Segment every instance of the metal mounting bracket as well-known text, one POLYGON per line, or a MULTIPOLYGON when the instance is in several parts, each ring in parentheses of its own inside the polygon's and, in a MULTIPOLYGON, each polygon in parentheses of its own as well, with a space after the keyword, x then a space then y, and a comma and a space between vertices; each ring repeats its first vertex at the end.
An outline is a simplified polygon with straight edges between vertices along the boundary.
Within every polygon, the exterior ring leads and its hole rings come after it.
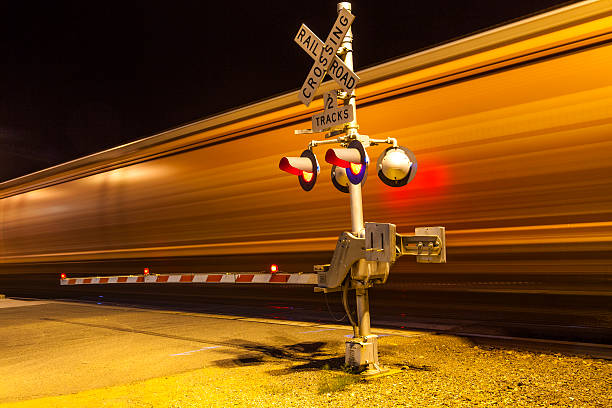
POLYGON ((415 230, 415 235, 408 235, 396 234, 396 250, 397 256, 410 255, 415 255, 418 263, 446 263, 446 254, 445 227, 417 227, 415 230))
POLYGON ((318 265, 314 268, 318 276, 318 286, 325 288, 336 288, 340 287, 351 267, 354 264, 360 259, 365 258, 365 239, 357 237, 349 232, 343 232, 339 237, 337 243, 330 265, 318 265))

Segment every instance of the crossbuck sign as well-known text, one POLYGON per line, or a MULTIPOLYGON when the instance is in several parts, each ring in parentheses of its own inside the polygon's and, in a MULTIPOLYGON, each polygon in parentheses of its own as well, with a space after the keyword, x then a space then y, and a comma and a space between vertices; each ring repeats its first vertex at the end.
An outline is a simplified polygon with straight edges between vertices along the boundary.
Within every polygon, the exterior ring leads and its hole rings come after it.
POLYGON ((347 32, 355 17, 347 10, 343 8, 340 11, 331 31, 324 43, 310 30, 303 24, 294 39, 296 43, 315 59, 315 61, 299 92, 299 100, 308 107, 314 96, 326 73, 327 73, 347 91, 350 92, 355 88, 359 79, 342 61, 336 54, 347 32))

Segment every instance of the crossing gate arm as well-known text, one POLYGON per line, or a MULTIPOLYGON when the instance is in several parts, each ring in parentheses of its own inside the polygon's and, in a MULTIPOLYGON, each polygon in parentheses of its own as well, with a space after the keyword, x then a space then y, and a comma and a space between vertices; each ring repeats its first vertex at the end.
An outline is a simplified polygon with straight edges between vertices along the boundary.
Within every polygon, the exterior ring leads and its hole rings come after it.
POLYGON ((313 273, 297 273, 293 274, 273 273, 226 273, 224 274, 162 274, 140 275, 109 276, 103 277, 84 277, 72 278, 64 277, 60 278, 60 285, 78 285, 101 284, 156 283, 198 283, 202 284, 229 283, 282 284, 317 285, 317 274, 313 273))

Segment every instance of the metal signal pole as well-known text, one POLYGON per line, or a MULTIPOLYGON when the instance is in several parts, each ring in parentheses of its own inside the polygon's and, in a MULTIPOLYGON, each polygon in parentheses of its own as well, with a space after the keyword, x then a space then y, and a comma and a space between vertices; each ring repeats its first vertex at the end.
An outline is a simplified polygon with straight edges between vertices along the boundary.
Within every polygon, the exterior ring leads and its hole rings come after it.
MULTIPOLYGON (((361 184, 356 184, 349 183, 352 231, 355 236, 363 237, 365 229, 364 227, 362 201, 361 184)), ((349 69, 353 70, 352 28, 349 28, 342 42, 341 49, 344 55, 343 59, 346 65, 349 69)), ((355 89, 351 94, 347 96, 349 105, 353 107, 354 117, 353 121, 348 124, 348 137, 358 139, 356 111, 355 100, 355 89)), ((351 2, 342 2, 337 5, 338 13, 343 8, 351 12, 351 2)))
POLYGON ((345 363, 353 368, 366 369, 365 374, 375 374, 389 371, 378 366, 377 336, 371 333, 368 289, 376 283, 381 284, 386 282, 391 267, 398 257, 405 255, 417 255, 417 262, 446 262, 444 227, 424 227, 415 229, 415 235, 408 236, 397 234, 395 223, 364 223, 362 200, 362 184, 365 179, 369 160, 365 149, 376 144, 390 144, 377 163, 377 174, 383 183, 392 187, 402 187, 413 179, 416 172, 416 158, 410 150, 398 144, 396 138, 376 139, 360 134, 356 117, 355 88, 360 78, 353 72, 352 23, 355 17, 351 12, 351 2, 339 2, 337 6, 338 15, 325 41, 321 40, 303 23, 293 40, 315 61, 298 94, 298 99, 308 107, 322 81, 327 74, 341 87, 324 94, 323 112, 312 115, 312 129, 296 130, 294 134, 306 134, 326 132, 325 140, 312 140, 299 157, 283 157, 279 163, 279 169, 297 176, 301 187, 306 192, 313 188, 320 170, 313 148, 320 145, 338 144, 343 147, 328 149, 324 160, 332 165, 332 182, 339 191, 350 195, 351 232, 344 231, 340 234, 330 264, 314 265, 314 270, 317 274, 317 286, 315 292, 328 292, 342 291, 342 302, 354 331, 353 337, 345 342, 345 363), (358 323, 354 320, 348 304, 349 289, 355 289, 358 323))
MULTIPOLYGON (((371 334, 368 287, 353 280, 353 282, 356 286, 356 303, 358 319, 358 340, 362 343, 368 343, 369 341, 377 341, 373 338, 367 339, 371 334)), ((362 238, 365 236, 365 230, 363 214, 361 183, 357 184, 349 183, 352 232, 355 236, 362 238)), ((353 70, 353 50, 352 43, 353 37, 351 28, 350 27, 343 40, 341 47, 344 62, 349 69, 353 70)), ((354 120, 348 124, 348 133, 349 139, 354 139, 367 142, 359 137, 356 113, 355 90, 348 96, 348 104, 352 106, 354 114, 354 120)), ((368 267, 365 259, 360 259, 356 265, 352 267, 351 275, 356 276, 362 276, 366 275, 364 269, 368 267)), ((368 362, 368 371, 379 371, 377 351, 377 346, 369 345, 374 349, 373 353, 373 361, 368 362)), ((342 2, 337 4, 337 11, 340 12, 342 8, 352 11, 350 2, 342 2)))

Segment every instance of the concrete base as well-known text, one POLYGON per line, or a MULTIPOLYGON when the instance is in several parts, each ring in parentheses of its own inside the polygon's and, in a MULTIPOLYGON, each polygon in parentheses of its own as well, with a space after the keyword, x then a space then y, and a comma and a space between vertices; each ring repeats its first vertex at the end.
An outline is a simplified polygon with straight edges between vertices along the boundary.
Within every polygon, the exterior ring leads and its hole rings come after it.
POLYGON ((357 371, 372 372, 370 371, 380 372, 378 357, 378 346, 377 342, 378 336, 373 335, 363 337, 353 338, 345 342, 345 364, 357 371))

